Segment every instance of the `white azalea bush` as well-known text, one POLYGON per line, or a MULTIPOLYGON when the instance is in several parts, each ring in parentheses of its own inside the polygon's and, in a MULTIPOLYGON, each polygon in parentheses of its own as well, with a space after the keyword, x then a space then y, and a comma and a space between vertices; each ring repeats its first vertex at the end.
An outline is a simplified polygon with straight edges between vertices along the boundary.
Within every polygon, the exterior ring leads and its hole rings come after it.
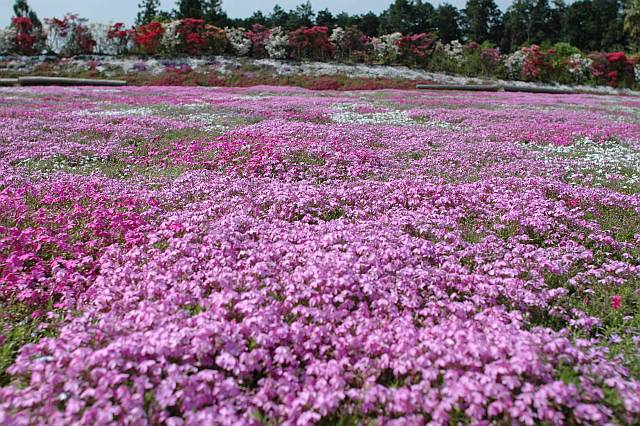
POLYGON ((402 34, 398 32, 383 35, 378 38, 373 38, 372 42, 374 53, 377 59, 386 63, 392 62, 396 60, 400 52, 400 49, 398 45, 399 40, 402 38, 402 34))
POLYGON ((518 51, 506 56, 504 63, 507 70, 508 76, 512 78, 518 78, 521 74, 527 54, 521 50, 518 51))
POLYGON ((8 54, 14 51, 16 46, 15 47, 16 34, 15 30, 10 27, 8 28, 4 28, 0 29, 0 54, 8 54))
POLYGON ((575 53, 568 58, 567 65, 567 70, 576 82, 581 82, 586 80, 589 76, 589 69, 593 62, 592 59, 583 57, 580 53, 575 53))
POLYGON ((463 62, 465 61, 464 50, 464 45, 458 40, 454 40, 449 43, 443 46, 443 51, 445 55, 451 59, 458 61, 463 62))
POLYGON ((285 59, 287 56, 287 48, 289 39, 287 33, 280 27, 276 27, 271 30, 270 35, 265 45, 265 48, 270 58, 275 59, 285 59))
POLYGON ((228 41, 232 48, 233 52, 240 56, 246 56, 250 52, 251 46, 251 40, 247 38, 245 34, 246 30, 241 27, 235 28, 225 27, 225 32, 228 41))
POLYGON ((163 32, 160 44, 161 44, 163 50, 169 52, 173 52, 177 51, 180 43, 180 39, 177 30, 180 24, 180 21, 171 21, 162 23, 163 32))

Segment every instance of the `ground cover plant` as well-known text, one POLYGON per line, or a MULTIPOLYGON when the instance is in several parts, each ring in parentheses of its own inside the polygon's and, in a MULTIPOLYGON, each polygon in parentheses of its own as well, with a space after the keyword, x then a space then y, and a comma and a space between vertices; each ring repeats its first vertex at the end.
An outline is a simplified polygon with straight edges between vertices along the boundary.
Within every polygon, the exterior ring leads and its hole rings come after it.
POLYGON ((0 390, 1 424, 512 424, 637 424, 640 414, 640 98, 632 97, 384 90, 378 91, 313 91, 289 87, 261 86, 250 88, 151 87, 105 88, 4 88, 0 90, 0 390))

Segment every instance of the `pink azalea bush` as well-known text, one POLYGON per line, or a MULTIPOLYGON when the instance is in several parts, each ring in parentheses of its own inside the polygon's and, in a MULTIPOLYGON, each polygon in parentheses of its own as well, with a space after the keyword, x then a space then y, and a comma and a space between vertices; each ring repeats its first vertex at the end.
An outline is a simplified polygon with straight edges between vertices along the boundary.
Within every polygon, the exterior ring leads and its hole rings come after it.
MULTIPOLYGON (((640 198, 639 181, 640 101, 634 97, 563 96, 510 93, 440 93, 391 90, 373 93, 314 92, 301 89, 269 87, 218 89, 214 88, 4 88, 0 113, 0 263, 2 304, 32 305, 34 319, 48 325, 47 303, 68 314, 55 335, 21 346, 0 390, 0 424, 334 424, 340 422, 394 424, 508 423, 539 424, 634 424, 640 416, 640 383, 638 379, 640 198)), ((0 345, 12 341, 12 329, 0 330, 0 345)))

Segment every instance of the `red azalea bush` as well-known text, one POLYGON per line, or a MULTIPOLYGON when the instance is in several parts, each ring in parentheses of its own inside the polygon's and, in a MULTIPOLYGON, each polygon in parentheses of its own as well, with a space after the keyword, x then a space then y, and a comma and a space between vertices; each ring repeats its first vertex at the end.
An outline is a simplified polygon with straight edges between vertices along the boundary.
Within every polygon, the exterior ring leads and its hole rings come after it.
POLYGON ((522 72, 525 80, 546 80, 553 72, 553 58, 555 54, 555 50, 553 49, 544 50, 539 46, 534 44, 529 47, 523 48, 522 50, 526 55, 523 65, 523 69, 522 72))
POLYGON ((207 42, 203 36, 204 28, 204 21, 201 19, 186 18, 179 21, 179 23, 176 29, 176 33, 180 41, 179 48, 181 53, 186 53, 192 55, 198 55, 202 54, 207 42))
POLYGON ((634 78, 634 73, 633 69, 635 62, 627 57, 624 52, 611 52, 606 54, 606 58, 608 66, 607 78, 610 85, 617 87, 621 82, 626 86, 632 86, 634 78))
POLYGON ((121 54, 127 51, 131 38, 132 30, 126 28, 124 23, 116 23, 111 25, 107 33, 107 39, 111 41, 117 54, 121 54))
POLYGON ((92 54, 96 44, 87 25, 87 20, 78 16, 77 14, 69 14, 64 17, 69 23, 68 27, 70 28, 70 38, 67 44, 67 53, 69 56, 86 54, 92 54))
POLYGON ((335 48, 329 39, 329 29, 325 26, 315 26, 310 28, 302 27, 289 33, 289 45, 292 49, 292 56, 296 59, 303 59, 324 60, 332 58, 335 52, 335 48))
POLYGON ((164 30, 161 23, 153 21, 148 24, 136 27, 133 34, 133 39, 136 46, 141 49, 144 53, 151 54, 157 53, 160 46, 162 37, 164 33, 164 30))
POLYGON ((250 40, 252 45, 251 50, 252 56, 257 57, 263 57, 267 56, 267 52, 265 47, 268 40, 271 35, 271 30, 260 24, 254 24, 249 31, 245 32, 245 36, 250 40))
POLYGON ((16 34, 15 44, 18 50, 18 53, 25 55, 30 55, 36 53, 38 40, 39 39, 38 35, 30 18, 26 17, 13 17, 10 25, 14 27, 16 34))
POLYGON ((495 48, 490 48, 482 48, 479 53, 480 66, 483 74, 486 75, 490 75, 494 74, 500 65, 501 61, 501 55, 499 49, 495 48))
POLYGON ((93 53, 96 43, 87 25, 87 20, 78 16, 77 14, 67 14, 62 19, 54 18, 45 20, 49 27, 49 50, 61 55, 62 56, 70 56, 88 54, 93 53))
POLYGON ((593 61, 589 68, 590 73, 594 81, 600 84, 607 84, 613 87, 617 87, 621 85, 628 87, 632 86, 634 81, 634 73, 633 68, 635 63, 632 59, 628 58, 624 52, 593 52, 588 57, 593 61))
POLYGON ((433 34, 422 33, 420 34, 404 36, 397 42, 397 44, 400 50, 400 56, 404 63, 416 64, 420 62, 424 63, 426 59, 433 51, 436 38, 433 34))

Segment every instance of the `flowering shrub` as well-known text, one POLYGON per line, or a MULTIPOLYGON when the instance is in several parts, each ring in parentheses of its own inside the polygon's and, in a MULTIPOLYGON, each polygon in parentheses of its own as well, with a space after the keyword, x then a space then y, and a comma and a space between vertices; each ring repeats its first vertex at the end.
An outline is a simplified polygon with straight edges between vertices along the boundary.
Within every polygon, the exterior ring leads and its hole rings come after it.
POLYGON ((330 39, 331 43, 335 46, 338 57, 345 61, 350 59, 361 60, 366 59, 367 51, 370 45, 370 42, 367 36, 355 26, 352 26, 345 29, 338 27, 333 30, 330 39))
POLYGON ((136 46, 141 49, 144 53, 151 54, 157 53, 161 45, 164 40, 163 35, 166 34, 162 24, 154 21, 146 25, 142 25, 135 28, 133 35, 133 39, 136 46))
POLYGON ((318 60, 326 60, 332 58, 335 52, 335 48, 329 39, 329 31, 327 27, 321 26, 314 26, 310 28, 303 27, 293 31, 288 34, 288 41, 291 48, 293 58, 300 59, 304 58, 318 60))
POLYGON ((270 58, 275 59, 283 59, 287 57, 287 48, 289 44, 288 35, 281 27, 274 27, 270 32, 269 38, 266 40, 265 48, 270 58))
POLYGON ((525 54, 522 66, 522 74, 526 80, 537 80, 544 79, 553 69, 552 57, 555 53, 555 49, 544 50, 539 46, 534 44, 529 47, 522 48, 522 52, 525 54))
POLYGON ((220 54, 226 51, 228 46, 228 41, 224 29, 218 27, 210 24, 205 24, 204 29, 202 36, 205 41, 205 51, 210 54, 220 54))
POLYGON ((186 18, 179 21, 175 31, 179 41, 179 51, 192 55, 198 55, 202 54, 207 42, 203 35, 205 27, 204 21, 201 19, 186 18))
POLYGON ((266 46, 271 37, 271 31, 262 25, 258 24, 254 24, 250 30, 245 33, 245 36, 251 41, 252 56, 259 57, 263 57, 267 55, 266 46))
POLYGON ((14 46, 16 46, 18 53, 25 55, 30 55, 38 52, 39 36, 36 32, 32 22, 28 17, 13 17, 10 23, 15 30, 15 39, 14 46))
POLYGON ((422 33, 415 35, 401 37, 397 42, 399 49, 400 57, 403 62, 416 64, 419 62, 423 62, 433 51, 435 39, 431 34, 422 33))
POLYGON ((521 50, 519 50, 507 56, 504 62, 509 77, 515 79, 520 79, 521 77, 523 66, 526 58, 526 54, 521 50))
POLYGON ((395 33, 383 35, 379 38, 374 38, 371 40, 376 58, 383 63, 391 63, 395 62, 400 53, 400 49, 398 45, 399 40, 402 38, 402 34, 398 32, 395 33))
POLYGON ((592 65, 593 61, 592 59, 584 57, 579 53, 575 53, 563 60, 563 63, 557 65, 561 66, 560 67, 564 65, 569 73, 571 74, 573 81, 578 82, 582 82, 589 77, 589 70, 592 65))
POLYGON ((69 56, 93 53, 96 43, 87 24, 87 20, 75 14, 66 14, 63 19, 54 18, 45 20, 47 37, 47 47, 50 51, 63 56, 69 56))
POLYGON ((244 56, 248 54, 251 50, 251 41, 246 35, 246 30, 243 28, 229 28, 225 28, 225 33, 228 41, 234 53, 240 56, 244 56))
POLYGON ((632 83, 634 76, 633 72, 634 62, 626 56, 624 52, 611 52, 606 54, 607 68, 606 76, 610 85, 617 87, 620 82, 624 82, 628 87, 632 83))
POLYGON ((14 52, 16 48, 16 30, 12 26, 7 28, 0 28, 0 54, 8 54, 14 52))
POLYGON ((113 23, 108 29, 107 34, 107 38, 111 45, 109 49, 112 52, 117 55, 121 55, 128 51, 131 40, 132 30, 126 28, 123 23, 113 23))
POLYGON ((45 32, 47 35, 46 43, 48 51, 56 54, 61 55, 68 42, 69 30, 69 24, 66 18, 62 19, 54 18, 49 19, 45 19, 45 32))

